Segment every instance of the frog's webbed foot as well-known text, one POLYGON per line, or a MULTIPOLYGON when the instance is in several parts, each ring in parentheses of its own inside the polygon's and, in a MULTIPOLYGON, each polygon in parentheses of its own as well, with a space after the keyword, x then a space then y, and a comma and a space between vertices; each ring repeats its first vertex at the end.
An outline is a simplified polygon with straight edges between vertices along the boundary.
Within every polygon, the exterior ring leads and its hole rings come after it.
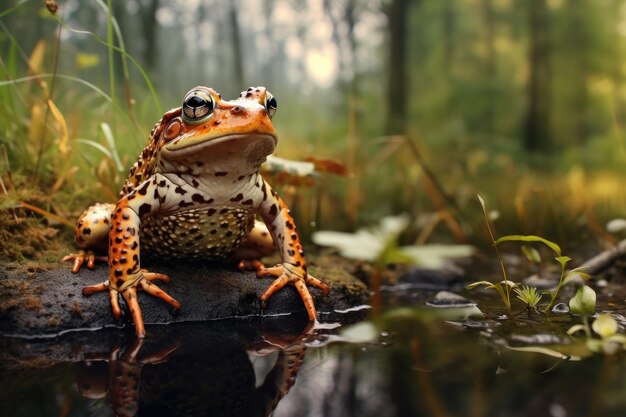
POLYGON ((74 261, 73 268, 72 266, 71 272, 78 273, 86 260, 88 265, 86 265, 88 269, 93 269, 96 261, 105 262, 109 261, 107 256, 95 255, 94 251, 90 250, 79 250, 79 252, 70 254, 62 258, 62 262, 70 261, 74 261))
POLYGON ((240 260, 237 265, 237 268, 242 271, 249 270, 254 270, 258 273, 257 274, 265 268, 264 264, 259 260, 257 259, 253 259, 255 260, 240 260))
POLYGON ((315 286, 321 289, 325 296, 330 292, 330 287, 322 282, 318 279, 306 273, 301 267, 297 267, 288 263, 268 268, 263 267, 257 270, 257 276, 260 277, 271 275, 277 277, 261 297, 261 301, 264 303, 275 293, 288 284, 294 285, 302 299, 308 314, 310 321, 316 321, 316 310, 313 299, 307 287, 307 284, 315 286))
POLYGON ((156 273, 152 273, 145 270, 141 270, 137 279, 130 285, 120 291, 111 287, 109 280, 95 285, 84 287, 82 291, 84 296, 88 296, 98 292, 109 291, 110 300, 113 314, 116 319, 121 318, 121 310, 118 298, 118 293, 121 293, 130 311, 135 327, 137 337, 141 338, 145 337, 145 328, 140 307, 137 298, 137 288, 153 296, 161 299, 176 309, 182 307, 180 303, 152 282, 158 280, 167 283, 170 279, 167 275, 156 273))

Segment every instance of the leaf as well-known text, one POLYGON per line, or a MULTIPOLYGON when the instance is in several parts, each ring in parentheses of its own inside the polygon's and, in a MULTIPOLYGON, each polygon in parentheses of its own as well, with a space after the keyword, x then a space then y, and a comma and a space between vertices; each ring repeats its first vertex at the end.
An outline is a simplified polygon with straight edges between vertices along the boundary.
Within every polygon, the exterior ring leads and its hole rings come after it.
POLYGON ((592 326, 593 331, 604 339, 613 335, 618 331, 618 325, 615 319, 609 314, 600 314, 593 323, 592 326))
POLYGON ((587 268, 585 267, 587 266, 576 268, 568 272, 563 280, 564 284, 571 280, 576 278, 578 277, 582 278, 585 282, 589 281, 592 277, 590 275, 582 271, 583 268, 587 268))
POLYGON ((486 213, 486 207, 484 199, 478 194, 477 193, 477 197, 482 207, 484 213, 485 211, 486 213))
POLYGON ((315 164, 312 162, 308 162, 296 161, 273 156, 269 156, 263 166, 264 170, 271 173, 286 173, 293 176, 300 177, 315 176, 315 164))
POLYGON ((59 149, 63 154, 68 153, 70 149, 69 142, 69 138, 67 125, 64 116, 58 108, 51 99, 47 99, 47 103, 51 113, 59 125, 59 149))
POLYGON ((436 244, 423 245, 406 246, 398 248, 400 252, 411 259, 415 264, 426 267, 437 269, 445 265, 448 259, 455 258, 465 258, 475 254, 475 249, 472 245, 436 244))
POLYGON ((76 142, 79 143, 85 144, 93 147, 101 152, 105 155, 110 158, 112 158, 112 155, 110 151, 104 146, 99 143, 96 142, 88 139, 77 139, 76 142))
POLYGON ((611 233, 617 233, 626 230, 626 219, 621 218, 617 218, 609 221, 606 226, 607 231, 611 233))
POLYGON ((117 151, 116 145, 111 128, 108 123, 102 122, 100 126, 103 132, 105 138, 108 144, 111 155, 116 165, 117 171, 123 171, 125 167, 123 167, 117 151))
POLYGON ((557 351, 557 350, 541 346, 514 347, 506 346, 506 348, 511 350, 523 352, 528 352, 539 353, 547 356, 554 357, 565 360, 574 361, 580 361, 581 357, 577 355, 567 355, 557 351))
POLYGON ((585 327, 581 324, 571 326, 567 331, 567 335, 572 335, 578 332, 585 332, 585 327))
POLYGON ((77 53, 75 60, 76 66, 80 69, 86 69, 94 67, 100 65, 100 55, 93 53, 77 53))
POLYGON ((565 267, 570 260, 571 262, 571 258, 568 256, 559 256, 554 259, 561 265, 562 269, 565 269, 565 267))
POLYGON ((508 235, 499 238, 495 242, 496 246, 497 245, 503 242, 510 241, 533 242, 539 242, 544 244, 550 248, 560 257, 561 255, 561 250, 560 246, 553 242, 539 236, 533 235, 508 235))
POLYGON ((481 285, 483 285, 487 288, 493 288, 495 287, 494 283, 484 280, 483 281, 479 281, 471 283, 467 285, 466 286, 467 289, 472 289, 477 287, 481 285))
POLYGON ((329 159, 322 159, 314 157, 307 157, 306 160, 313 163, 317 172, 324 172, 331 173, 337 175, 347 177, 351 175, 346 165, 337 161, 329 159))
POLYGON ((45 51, 45 42, 41 39, 35 46, 28 60, 29 69, 33 73, 37 73, 41 72, 42 67, 42 63, 44 59, 45 51))
POLYGON ((352 259, 357 259, 369 261, 376 261, 378 257, 382 252, 385 244, 372 233, 366 230, 360 230, 354 233, 350 233, 330 231, 317 231, 312 234, 312 240, 316 245, 323 246, 328 246, 336 248, 342 256, 352 259))
POLYGON ((594 290, 586 285, 582 285, 584 286, 579 287, 575 295, 569 302, 569 306, 572 313, 574 314, 592 316, 595 312, 596 298, 596 294, 594 290))
POLYGON ((523 254, 527 259, 529 261, 533 263, 540 263, 541 261, 541 257, 538 250, 535 248, 531 246, 524 245, 520 248, 523 254))

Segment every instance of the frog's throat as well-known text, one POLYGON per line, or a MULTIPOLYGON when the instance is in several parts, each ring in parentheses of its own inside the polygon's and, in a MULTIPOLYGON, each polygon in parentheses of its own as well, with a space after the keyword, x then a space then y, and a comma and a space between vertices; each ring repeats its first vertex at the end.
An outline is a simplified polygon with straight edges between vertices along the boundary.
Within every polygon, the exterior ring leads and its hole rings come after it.
POLYGON ((258 149, 263 148, 267 155, 273 153, 277 143, 277 139, 275 135, 267 133, 248 133, 244 134, 233 134, 214 138, 206 137, 201 137, 180 141, 174 141, 163 146, 161 151, 163 158, 173 160, 188 158, 191 156, 204 154, 219 146, 232 142, 233 147, 246 147, 252 145, 258 149))

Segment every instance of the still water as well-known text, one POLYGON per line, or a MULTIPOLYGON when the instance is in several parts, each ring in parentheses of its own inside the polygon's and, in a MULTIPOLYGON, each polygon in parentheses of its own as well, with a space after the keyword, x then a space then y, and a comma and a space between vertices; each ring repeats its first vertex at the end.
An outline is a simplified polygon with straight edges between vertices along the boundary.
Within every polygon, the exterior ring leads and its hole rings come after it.
POLYGON ((581 319, 567 315, 549 319, 522 314, 512 322, 493 314, 481 318, 474 305, 445 308, 427 306, 420 297, 407 297, 411 302, 395 302, 381 312, 361 311, 347 314, 342 323, 325 323, 313 329, 305 322, 288 317, 243 319, 149 327, 150 336, 141 342, 125 330, 73 333, 46 340, 0 339, 2 360, 0 364, 0 416, 376 416, 556 416, 626 416, 626 368, 624 354, 592 354, 564 332, 581 319))

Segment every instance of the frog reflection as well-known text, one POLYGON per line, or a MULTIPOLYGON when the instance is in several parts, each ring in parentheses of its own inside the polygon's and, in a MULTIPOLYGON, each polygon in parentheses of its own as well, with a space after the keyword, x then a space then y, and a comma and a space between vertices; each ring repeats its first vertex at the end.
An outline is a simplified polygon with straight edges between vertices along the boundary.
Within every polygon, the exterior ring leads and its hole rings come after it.
POLYGON ((148 347, 140 338, 135 338, 131 346, 125 349, 114 347, 109 354, 85 355, 86 361, 78 366, 75 379, 78 390, 85 397, 106 400, 117 416, 192 416, 196 415, 247 416, 269 416, 294 384, 306 351, 305 343, 310 336, 310 325, 302 335, 253 335, 251 339, 237 332, 205 332, 202 339, 181 337, 180 342, 171 343, 171 335, 159 339, 168 341, 165 348, 156 348, 152 342, 148 347), (277 352, 276 362, 258 386, 250 355, 266 355, 277 352))

